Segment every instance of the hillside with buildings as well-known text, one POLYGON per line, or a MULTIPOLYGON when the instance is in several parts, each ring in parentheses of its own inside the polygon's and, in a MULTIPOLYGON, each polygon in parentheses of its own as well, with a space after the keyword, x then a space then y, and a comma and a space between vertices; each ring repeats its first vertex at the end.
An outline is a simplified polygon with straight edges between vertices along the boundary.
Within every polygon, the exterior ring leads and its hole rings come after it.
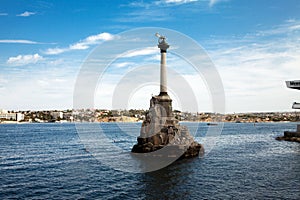
MULTIPOLYGON (((127 110, 118 110, 96 109, 63 110, 27 111, 9 111, 0 109, 0 123, 20 123, 24 122, 29 123, 38 123, 61 122, 59 123, 68 122, 139 122, 145 119, 146 111, 133 109, 127 110)), ((219 122, 248 123, 271 122, 295 122, 300 121, 300 112, 276 112, 254 113, 239 113, 227 114, 205 113, 200 113, 182 112, 174 109, 173 114, 176 119, 180 121, 210 122, 218 121, 219 122)))

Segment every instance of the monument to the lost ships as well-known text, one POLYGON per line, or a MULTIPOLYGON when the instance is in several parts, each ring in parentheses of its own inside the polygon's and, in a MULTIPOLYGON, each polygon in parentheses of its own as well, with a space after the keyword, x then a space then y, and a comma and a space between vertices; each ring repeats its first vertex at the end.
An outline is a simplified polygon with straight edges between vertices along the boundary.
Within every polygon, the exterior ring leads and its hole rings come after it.
POLYGON ((169 47, 165 37, 158 34, 155 35, 158 37, 158 47, 160 50, 161 55, 160 70, 160 92, 158 96, 152 96, 150 103, 150 107, 148 112, 146 113, 146 117, 142 124, 140 135, 137 139, 138 143, 133 146, 132 151, 134 153, 146 153, 155 152, 155 155, 159 155, 162 149, 167 149, 167 151, 163 151, 165 156, 171 156, 179 158, 186 158, 198 156, 199 154, 204 152, 204 146, 195 141, 193 137, 185 126, 181 126, 178 122, 173 116, 172 107, 172 100, 167 92, 167 83, 166 62, 166 58, 167 50, 169 47))

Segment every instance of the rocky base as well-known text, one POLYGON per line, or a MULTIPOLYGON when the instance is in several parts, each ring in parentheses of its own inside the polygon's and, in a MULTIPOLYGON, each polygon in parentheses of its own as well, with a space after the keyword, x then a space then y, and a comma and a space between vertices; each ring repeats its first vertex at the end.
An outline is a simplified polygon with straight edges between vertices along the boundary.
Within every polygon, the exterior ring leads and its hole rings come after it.
POLYGON ((185 126, 181 126, 178 122, 173 116, 172 111, 172 100, 166 92, 164 93, 161 92, 158 96, 152 96, 150 102, 150 106, 149 110, 146 114, 145 120, 144 120, 141 128, 140 135, 137 139, 138 143, 133 146, 132 151, 134 153, 142 153, 139 155, 146 156, 153 156, 157 158, 170 158, 175 159, 197 157, 200 153, 204 153, 204 146, 195 141, 193 137, 185 126))
POLYGON ((204 147, 193 139, 192 135, 191 135, 188 130, 185 126, 175 125, 170 126, 166 126, 162 128, 160 132, 152 136, 144 138, 145 137, 138 137, 138 143, 132 147, 132 153, 146 153, 155 152, 152 154, 156 156, 177 157, 179 159, 196 157, 200 154, 204 154, 204 147))
POLYGON ((200 155, 203 155, 204 153, 204 148, 202 144, 198 144, 200 143, 194 141, 188 148, 180 158, 180 159, 185 158, 189 158, 196 157, 200 155))
POLYGON ((285 131, 284 134, 284 136, 276 137, 276 140, 282 141, 281 140, 287 141, 298 142, 300 143, 300 132, 295 132, 285 131))

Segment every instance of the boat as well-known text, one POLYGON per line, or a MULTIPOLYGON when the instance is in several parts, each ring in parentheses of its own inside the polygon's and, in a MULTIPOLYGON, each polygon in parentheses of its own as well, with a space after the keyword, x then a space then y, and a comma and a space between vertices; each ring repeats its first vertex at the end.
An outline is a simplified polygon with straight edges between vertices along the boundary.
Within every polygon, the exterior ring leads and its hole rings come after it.
POLYGON ((219 124, 215 123, 207 123, 208 126, 217 126, 219 124))

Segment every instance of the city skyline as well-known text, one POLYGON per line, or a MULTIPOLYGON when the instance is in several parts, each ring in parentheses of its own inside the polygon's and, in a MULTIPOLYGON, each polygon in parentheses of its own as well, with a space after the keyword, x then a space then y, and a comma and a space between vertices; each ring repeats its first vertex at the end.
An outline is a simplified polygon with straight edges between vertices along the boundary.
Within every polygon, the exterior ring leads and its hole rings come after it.
MULTIPOLYGON (((223 83, 226 97, 226 113, 241 112, 292 111, 291 107, 293 102, 299 100, 300 96, 297 92, 286 88, 285 80, 300 80, 300 59, 298 55, 300 48, 300 15, 298 11, 300 7, 299 1, 258 1, 244 2, 229 0, 212 0, 208 1, 186 0, 170 0, 160 1, 85 1, 80 2, 58 1, 3 1, 0 10, 0 22, 2 29, 0 33, 0 94, 1 98, 0 108, 11 110, 43 110, 72 108, 73 92, 76 78, 82 64, 93 49, 104 42, 113 40, 121 32, 140 27, 161 27, 178 31, 192 38, 202 46, 212 60, 218 70, 223 83)), ((118 75, 129 71, 140 63, 134 57, 137 53, 150 63, 159 66, 158 49, 149 47, 126 56, 113 65, 117 70, 108 71, 104 84, 108 89, 105 93, 95 92, 95 108, 112 109, 111 104, 112 92, 119 79, 118 75)), ((211 111, 211 105, 209 95, 204 83, 192 73, 184 73, 184 69, 178 69, 185 64, 173 55, 168 55, 168 68, 178 70, 191 85, 196 85, 195 94, 198 98, 200 107, 198 111, 211 111)), ((137 91, 132 96, 131 102, 128 102, 129 108, 145 109, 149 107, 148 102, 152 94, 158 94, 159 85, 151 85, 137 91)), ((174 109, 182 110, 176 100, 176 94, 170 93, 171 97, 175 100, 174 109)), ((157 41, 153 34, 153 44, 155 48, 157 41)), ((176 45, 176 41, 169 41, 170 45, 176 45)))

